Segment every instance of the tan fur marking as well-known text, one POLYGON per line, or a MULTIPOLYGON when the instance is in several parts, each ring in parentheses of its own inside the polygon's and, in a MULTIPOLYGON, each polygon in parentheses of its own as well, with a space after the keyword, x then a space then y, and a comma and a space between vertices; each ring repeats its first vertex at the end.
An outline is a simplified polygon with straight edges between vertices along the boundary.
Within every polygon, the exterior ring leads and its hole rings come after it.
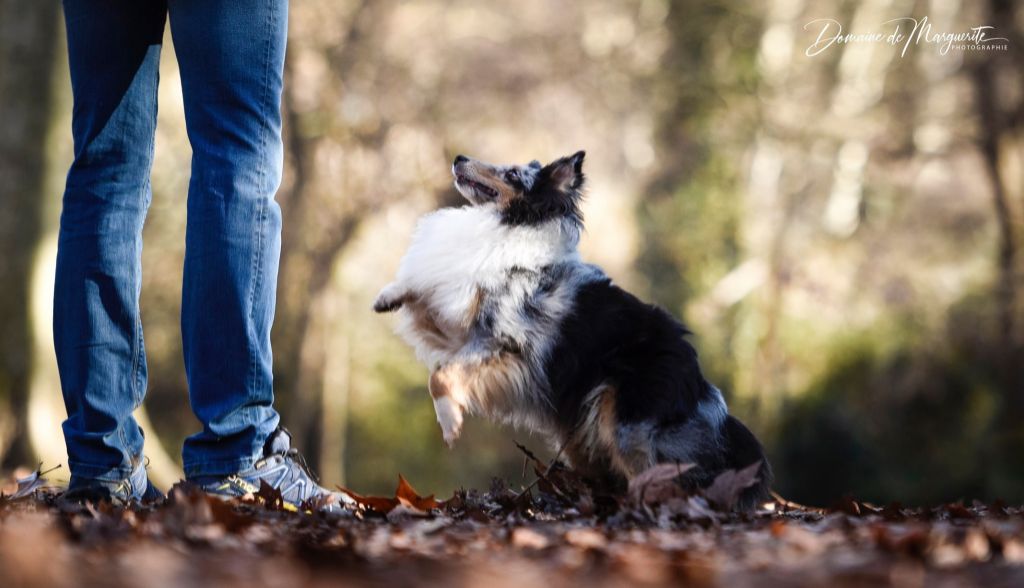
POLYGON ((587 470, 589 465, 607 460, 611 467, 627 477, 638 473, 621 450, 617 436, 618 423, 615 407, 616 389, 609 385, 601 385, 590 392, 585 402, 585 410, 569 442, 574 466, 587 470))
POLYGON ((503 178, 498 175, 496 168, 482 162, 476 161, 472 161, 464 164, 463 171, 473 180, 484 184, 498 192, 497 202, 500 209, 506 209, 515 199, 523 197, 522 193, 512 186, 507 183, 503 178))
POLYGON ((496 355, 466 363, 451 363, 438 368, 431 376, 430 390, 435 400, 442 394, 450 395, 453 401, 471 414, 480 414, 514 424, 527 424, 532 431, 548 424, 545 419, 537 416, 541 413, 530 409, 536 405, 536 385, 530 373, 528 365, 517 355, 510 353, 501 353, 496 355))
POLYGON ((431 374, 429 388, 432 398, 436 399, 449 396, 459 407, 465 407, 466 403, 467 380, 465 371, 460 364, 449 364, 439 368, 431 374))
POLYGON ((433 312, 425 305, 418 303, 409 305, 413 310, 417 328, 422 332, 424 332, 442 341, 447 340, 446 334, 439 327, 433 312))
POLYGON ((496 188, 498 191, 498 207, 503 210, 508 208, 515 200, 523 197, 522 193, 509 186, 502 181, 496 188))
POLYGON ((485 298, 484 290, 481 288, 477 288, 474 297, 473 301, 468 310, 467 315, 464 320, 465 322, 464 326, 468 329, 473 325, 482 310, 485 298))
MULTIPOLYGON (((610 386, 605 386, 603 391, 600 396, 595 408, 597 413, 596 418, 597 435, 601 443, 610 448, 614 448, 617 446, 616 437, 616 422, 615 399, 616 390, 610 386)), ((618 452, 613 450, 613 462, 615 456, 618 452)))
POLYGON ((486 414, 490 414, 500 406, 508 405, 507 397, 522 385, 521 364, 513 355, 503 353, 496 356, 489 357, 472 370, 472 383, 470 387, 478 410, 486 414))
POLYGON ((490 413, 496 403, 500 403, 500 397, 512 387, 515 374, 514 358, 507 354, 501 354, 476 363, 468 364, 448 364, 436 372, 449 387, 456 386, 463 392, 462 397, 456 400, 467 406, 475 412, 490 413))
POLYGON ((463 415, 466 405, 465 373, 458 364, 449 364, 438 369, 432 373, 429 382, 429 387, 438 421, 441 426, 444 440, 451 447, 460 435, 463 421, 463 415))
POLYGON ((444 349, 454 352, 461 348, 466 342, 468 338, 468 332, 466 326, 460 325, 456 326, 441 321, 435 312, 425 301, 429 300, 429 296, 421 295, 407 297, 404 308, 410 313, 418 334, 433 347, 444 349))
POLYGON ((428 389, 432 398, 436 399, 448 396, 450 392, 445 379, 440 371, 435 371, 430 376, 428 384, 428 389))

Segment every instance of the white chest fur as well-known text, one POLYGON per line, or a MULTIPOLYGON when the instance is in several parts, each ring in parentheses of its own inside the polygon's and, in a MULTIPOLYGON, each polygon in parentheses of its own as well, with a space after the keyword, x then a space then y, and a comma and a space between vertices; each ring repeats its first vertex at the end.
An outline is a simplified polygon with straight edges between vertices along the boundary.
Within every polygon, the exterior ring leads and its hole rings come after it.
MULTIPOLYGON (((395 285, 402 291, 410 293, 426 306, 433 319, 447 329, 470 326, 469 319, 479 302, 480 293, 501 289, 509 271, 514 268, 535 270, 551 264, 577 258, 575 250, 577 233, 566 231, 557 221, 535 226, 512 226, 502 223, 500 214, 493 205, 442 209, 424 216, 417 225, 410 246, 400 264, 395 285)), ((430 364, 441 363, 452 350, 450 346, 437 344, 437 337, 423 337, 422 324, 415 315, 425 311, 422 307, 408 306, 400 310, 399 333, 415 348, 420 359, 430 364)))

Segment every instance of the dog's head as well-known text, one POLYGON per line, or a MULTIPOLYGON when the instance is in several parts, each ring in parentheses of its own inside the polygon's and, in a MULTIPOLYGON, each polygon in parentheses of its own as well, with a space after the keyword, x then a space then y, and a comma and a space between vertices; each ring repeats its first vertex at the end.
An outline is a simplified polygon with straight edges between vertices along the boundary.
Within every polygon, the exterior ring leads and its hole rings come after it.
POLYGON ((537 160, 525 165, 494 165, 459 155, 455 158, 452 168, 456 190, 474 205, 495 204, 502 215, 502 221, 508 224, 533 225, 550 220, 570 220, 579 225, 582 221, 579 205, 584 178, 582 167, 585 151, 579 152, 556 160, 543 167, 537 160))

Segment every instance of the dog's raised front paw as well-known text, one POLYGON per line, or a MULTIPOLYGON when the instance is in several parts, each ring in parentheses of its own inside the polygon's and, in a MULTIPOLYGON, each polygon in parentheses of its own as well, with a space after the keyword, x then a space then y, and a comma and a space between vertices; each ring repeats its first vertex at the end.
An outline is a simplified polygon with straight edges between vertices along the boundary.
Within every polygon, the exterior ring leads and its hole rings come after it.
POLYGON ((434 405, 437 418, 442 430, 443 437, 449 448, 452 448, 456 440, 460 437, 463 421, 463 416, 461 408, 448 395, 434 400, 434 405))
POLYGON ((401 307, 404 301, 404 294, 396 282, 393 282, 384 287, 378 295, 374 303, 373 308, 375 312, 380 313, 391 312, 401 307))
POLYGON ((376 299, 373 305, 374 312, 379 313, 386 313, 394 311, 398 309, 402 306, 403 302, 401 299, 388 299, 382 296, 376 299))

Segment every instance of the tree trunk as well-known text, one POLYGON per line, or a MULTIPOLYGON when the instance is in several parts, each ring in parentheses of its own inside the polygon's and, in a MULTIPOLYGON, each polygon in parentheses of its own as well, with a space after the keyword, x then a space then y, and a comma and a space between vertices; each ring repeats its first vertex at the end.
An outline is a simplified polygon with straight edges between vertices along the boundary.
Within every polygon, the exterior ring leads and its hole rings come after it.
MULTIPOLYGON (((280 196, 283 218, 279 297, 274 331, 275 361, 275 391, 282 400, 279 404, 286 425, 292 431, 296 445, 303 450, 308 461, 318 470, 324 467, 320 449, 324 446, 323 427, 333 417, 322 415, 327 346, 333 339, 311 324, 321 320, 326 296, 330 294, 333 268, 336 259, 350 243, 364 220, 375 212, 376 204, 349 207, 343 217, 336 218, 327 232, 314 228, 321 212, 317 208, 318 191, 322 188, 313 163, 320 136, 308 136, 303 129, 295 95, 297 89, 296 60, 300 49, 293 47, 285 64, 285 83, 283 105, 289 183, 283 187, 280 196)), ((381 10, 382 3, 364 1, 354 8, 346 33, 338 43, 326 50, 338 54, 333 69, 340 79, 345 79, 347 71, 357 63, 352 47, 360 40, 363 27, 380 21, 366 18, 368 10, 381 10)))
POLYGON ((33 457, 26 429, 33 346, 29 313, 30 276, 34 254, 42 231, 43 191, 47 157, 45 139, 51 119, 52 82, 57 43, 59 3, 35 0, 0 0, 0 122, 0 198, 4 211, 0 218, 0 282, 4 285, 0 292, 0 410, 0 469, 30 462, 33 457))
POLYGON ((1012 68, 1012 61, 1019 58, 1021 36, 1014 26, 1012 3, 1005 0, 990 0, 988 4, 989 21, 1002 24, 999 30, 1000 34, 1009 38, 1010 54, 982 55, 973 72, 975 107, 979 123, 979 149, 983 157, 993 199, 994 213, 998 229, 998 244, 996 257, 997 273, 994 295, 998 322, 996 335, 1001 354, 999 380, 1004 396, 1004 420, 1010 428, 1016 428, 1024 417, 1024 370, 1020 367, 1024 356, 1024 344, 1019 337, 1020 292, 1018 287, 1019 231, 1002 165, 1007 158, 1003 152, 1005 141, 1016 132, 1013 113, 1020 111, 1024 102, 1017 99, 1018 105, 1007 104, 996 81, 1005 64, 1012 68))

